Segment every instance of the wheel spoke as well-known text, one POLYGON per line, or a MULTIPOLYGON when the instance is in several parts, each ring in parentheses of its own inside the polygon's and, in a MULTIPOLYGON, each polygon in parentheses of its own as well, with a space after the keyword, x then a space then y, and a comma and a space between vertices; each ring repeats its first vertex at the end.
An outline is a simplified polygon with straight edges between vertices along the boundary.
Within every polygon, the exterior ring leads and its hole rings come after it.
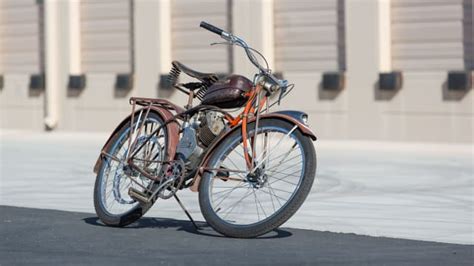
POLYGON ((297 186, 298 184, 290 182, 291 181, 283 180, 287 177, 282 177, 284 178, 273 178, 276 179, 276 180, 269 183, 269 184, 273 184, 279 181, 280 181, 293 185, 297 186))
MULTIPOLYGON (((294 174, 294 172, 290 173, 280 171, 272 170, 268 170, 265 172, 268 172, 276 174, 290 175, 294 174)), ((286 170, 288 170, 287 168, 286 170)))
MULTIPOLYGON (((275 168, 275 169, 272 170, 274 171, 278 170, 283 167, 283 164, 277 164, 275 168)), ((287 163, 301 156, 302 155, 298 155, 286 161, 287 163)), ((292 169, 294 167, 295 167, 296 164, 292 166, 287 166, 289 167, 285 170, 292 169)), ((266 170, 269 171, 273 171, 271 170, 266 170)))
POLYGON ((252 192, 254 196, 254 200, 257 213, 257 217, 259 221, 260 220, 260 216, 259 209, 257 204, 257 200, 256 196, 255 189, 252 189, 252 192))
POLYGON ((297 128, 296 124, 286 135, 282 136, 276 145, 277 146, 272 147, 272 150, 268 151, 268 152, 262 160, 261 159, 260 157, 264 156, 262 155, 258 157, 257 161, 261 161, 252 169, 252 172, 262 164, 262 162, 266 160, 269 155, 281 145, 283 141, 286 137, 290 137, 291 139, 290 134, 297 128))
MULTIPOLYGON (((228 158, 227 158, 232 165, 237 169, 239 169, 239 168, 229 156, 228 158)), ((244 179, 245 178, 242 174, 238 173, 236 174, 238 175, 242 178, 244 179)))
POLYGON ((248 192, 236 202, 232 205, 227 208, 226 210, 230 208, 230 209, 227 213, 223 218, 225 218, 237 205, 239 203, 246 198, 252 194, 253 189, 254 188, 248 188, 252 190, 252 191, 248 192))
MULTIPOLYGON (((278 199, 280 199, 285 201, 289 200, 280 196, 276 195, 276 194, 273 190, 273 195, 278 199)), ((263 193, 267 194, 271 193, 264 190, 258 190, 261 191, 263 193)))
MULTIPOLYGON (((267 217, 266 213, 259 199, 258 198, 257 194, 254 189, 254 192, 255 198, 258 203, 258 204, 262 210, 265 217, 267 217)), ((258 211, 258 206, 257 209, 258 211)))
POLYGON ((270 196, 276 197, 275 198, 277 201, 279 203, 280 207, 284 205, 281 203, 279 198, 275 193, 270 183, 269 183, 267 187, 267 188, 269 191, 270 196))
POLYGON ((235 191, 236 189, 241 188, 245 188, 245 186, 241 186, 241 184, 238 184, 238 185, 231 189, 225 194, 224 195, 220 195, 220 196, 214 199, 214 201, 220 200, 219 203, 216 204, 216 209, 218 208, 223 201, 231 195, 231 193, 235 191))

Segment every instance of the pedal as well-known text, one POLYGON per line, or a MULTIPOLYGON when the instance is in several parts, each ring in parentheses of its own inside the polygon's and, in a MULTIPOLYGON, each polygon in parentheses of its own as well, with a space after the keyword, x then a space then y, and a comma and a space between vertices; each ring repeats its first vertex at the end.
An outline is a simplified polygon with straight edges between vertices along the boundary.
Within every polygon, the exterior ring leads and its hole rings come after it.
POLYGON ((151 201, 151 197, 147 194, 134 188, 130 187, 128 193, 130 197, 138 201, 143 204, 149 204, 151 201))

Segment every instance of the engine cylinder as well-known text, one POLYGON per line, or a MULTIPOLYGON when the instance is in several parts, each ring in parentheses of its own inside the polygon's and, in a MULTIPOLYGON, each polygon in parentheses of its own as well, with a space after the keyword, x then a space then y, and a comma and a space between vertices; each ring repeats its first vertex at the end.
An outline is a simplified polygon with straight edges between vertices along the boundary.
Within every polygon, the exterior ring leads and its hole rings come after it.
POLYGON ((198 137, 200 141, 203 146, 208 147, 214 140, 222 132, 225 127, 222 114, 214 111, 209 111, 204 114, 201 118, 201 123, 199 129, 198 137))

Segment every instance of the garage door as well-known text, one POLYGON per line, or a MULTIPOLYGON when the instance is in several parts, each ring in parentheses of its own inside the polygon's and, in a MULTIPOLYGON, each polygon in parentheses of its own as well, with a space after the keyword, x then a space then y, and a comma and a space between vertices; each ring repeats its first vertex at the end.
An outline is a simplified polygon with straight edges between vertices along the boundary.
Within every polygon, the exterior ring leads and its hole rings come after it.
POLYGON ((298 0, 274 0, 274 7, 275 33, 275 62, 277 71, 288 72, 313 72, 336 71, 345 69, 344 40, 344 24, 343 1, 329 0, 310 1, 298 0))
POLYGON ((392 0, 391 4, 392 20, 392 56, 394 69, 413 71, 454 70, 472 68, 473 49, 472 30, 472 0, 392 0))
POLYGON ((133 72, 133 57, 132 4, 132 0, 81 0, 81 13, 82 67, 85 73, 128 73, 133 72))
POLYGON ((43 78, 44 67, 42 37, 44 32, 42 29, 43 5, 35 0, 0 0, 0 73, 1 77, 0 86, 0 128, 8 128, 34 130, 44 129, 44 115, 43 78), (29 89, 32 87, 36 89, 29 89))
POLYGON ((38 4, 36 0, 0 0, 0 73, 11 73, 34 74, 42 72, 42 57, 40 41, 40 33, 41 26, 40 15, 42 6, 38 4))
POLYGON ((225 73, 231 72, 231 49, 226 45, 212 46, 208 45, 213 42, 219 42, 224 41, 216 35, 200 28, 198 24, 202 21, 206 21, 223 29, 231 31, 230 14, 230 1, 226 0, 173 0, 171 21, 172 25, 172 59, 177 60, 199 71, 225 73))

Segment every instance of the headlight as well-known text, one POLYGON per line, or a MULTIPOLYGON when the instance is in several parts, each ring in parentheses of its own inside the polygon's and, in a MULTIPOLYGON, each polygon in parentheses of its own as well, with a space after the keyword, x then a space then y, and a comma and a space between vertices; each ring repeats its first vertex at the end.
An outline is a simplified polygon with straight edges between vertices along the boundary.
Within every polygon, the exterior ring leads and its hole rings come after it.
POLYGON ((271 81, 265 81, 261 82, 261 84, 265 90, 269 92, 269 93, 273 93, 279 89, 279 88, 278 84, 276 84, 271 81))

